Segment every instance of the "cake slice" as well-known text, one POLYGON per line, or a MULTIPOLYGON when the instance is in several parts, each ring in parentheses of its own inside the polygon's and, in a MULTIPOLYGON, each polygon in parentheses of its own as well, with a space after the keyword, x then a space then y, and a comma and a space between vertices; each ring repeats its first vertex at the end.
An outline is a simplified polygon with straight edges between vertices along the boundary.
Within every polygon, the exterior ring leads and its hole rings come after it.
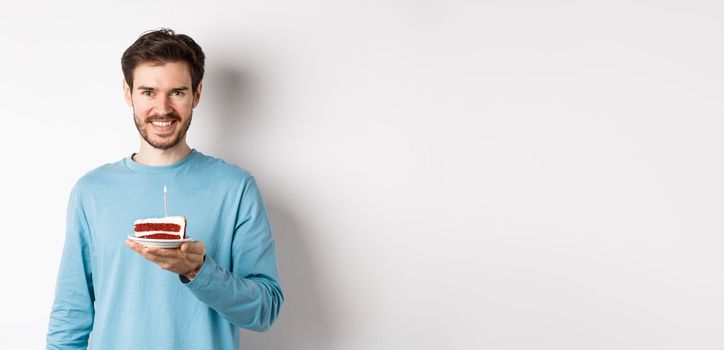
POLYGON ((167 239, 172 240, 185 238, 186 218, 182 216, 168 216, 170 217, 138 219, 134 223, 134 233, 135 237, 149 239, 167 239))

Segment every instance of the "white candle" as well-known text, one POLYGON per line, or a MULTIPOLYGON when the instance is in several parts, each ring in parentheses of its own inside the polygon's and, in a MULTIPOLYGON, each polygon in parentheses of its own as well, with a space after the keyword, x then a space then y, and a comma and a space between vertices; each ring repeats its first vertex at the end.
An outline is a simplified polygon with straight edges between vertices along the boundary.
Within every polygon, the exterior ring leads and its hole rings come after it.
POLYGON ((163 188, 164 194, 164 211, 165 217, 168 217, 167 206, 167 188, 164 184, 164 190, 163 188))

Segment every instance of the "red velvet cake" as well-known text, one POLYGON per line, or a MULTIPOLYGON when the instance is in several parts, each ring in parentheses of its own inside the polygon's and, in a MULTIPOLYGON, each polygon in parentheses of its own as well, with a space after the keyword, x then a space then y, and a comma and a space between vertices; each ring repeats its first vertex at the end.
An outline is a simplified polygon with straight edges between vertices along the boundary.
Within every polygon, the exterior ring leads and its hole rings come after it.
POLYGON ((183 239, 185 238, 186 218, 182 216, 171 216, 169 217, 155 218, 139 219, 134 222, 134 236, 139 238, 152 239, 165 239, 172 240, 183 239))

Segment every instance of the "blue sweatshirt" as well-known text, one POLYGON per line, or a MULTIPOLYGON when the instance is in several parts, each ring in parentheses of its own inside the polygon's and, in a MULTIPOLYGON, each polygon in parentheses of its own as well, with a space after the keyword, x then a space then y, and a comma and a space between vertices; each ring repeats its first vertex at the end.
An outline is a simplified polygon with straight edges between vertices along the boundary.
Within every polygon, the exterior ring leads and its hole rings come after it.
POLYGON ((278 316, 283 298, 278 276, 275 247, 261 195, 253 177, 236 166, 193 150, 185 159, 169 166, 148 166, 135 162, 131 157, 99 167, 83 176, 72 189, 68 206, 66 236, 47 336, 47 349, 86 349, 90 341, 93 349, 239 349, 240 328, 263 331, 269 328, 278 316), (130 249, 124 242, 132 233, 135 219, 164 216, 163 186, 168 187, 168 214, 187 217, 187 237, 204 242, 206 255, 202 268, 193 280, 163 269, 130 249))

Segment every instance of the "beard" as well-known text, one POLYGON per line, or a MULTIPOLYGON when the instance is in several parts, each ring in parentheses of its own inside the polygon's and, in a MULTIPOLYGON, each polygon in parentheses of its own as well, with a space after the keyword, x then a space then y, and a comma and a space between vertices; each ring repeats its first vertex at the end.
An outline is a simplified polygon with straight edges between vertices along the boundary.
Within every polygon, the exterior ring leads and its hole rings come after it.
MULTIPOLYGON (((178 133, 169 141, 156 141, 149 138, 148 131, 148 121, 159 118, 159 115, 154 115, 141 122, 138 116, 134 114, 134 122, 139 133, 144 140, 153 147, 160 150, 166 150, 175 147, 180 141, 184 139, 191 123, 193 113, 191 112, 187 120, 182 124, 178 133)), ((170 113, 163 116, 165 118, 175 119, 178 123, 181 119, 179 115, 175 113, 170 113)))

